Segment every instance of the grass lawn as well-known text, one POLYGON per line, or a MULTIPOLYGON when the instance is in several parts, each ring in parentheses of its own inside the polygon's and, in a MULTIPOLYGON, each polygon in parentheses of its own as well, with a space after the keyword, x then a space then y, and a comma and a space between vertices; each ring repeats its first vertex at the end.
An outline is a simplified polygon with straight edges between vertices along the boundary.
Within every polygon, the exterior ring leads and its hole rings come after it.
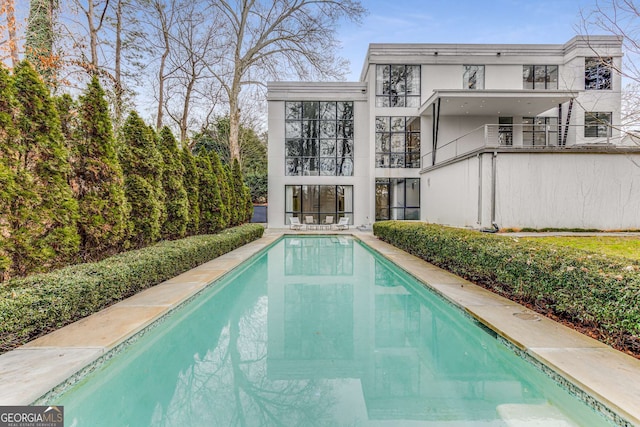
POLYGON ((566 246, 570 247, 613 256, 619 256, 640 261, 640 236, 621 237, 605 236, 589 236, 585 237, 563 236, 555 236, 553 237, 532 237, 527 239, 558 245, 566 246))

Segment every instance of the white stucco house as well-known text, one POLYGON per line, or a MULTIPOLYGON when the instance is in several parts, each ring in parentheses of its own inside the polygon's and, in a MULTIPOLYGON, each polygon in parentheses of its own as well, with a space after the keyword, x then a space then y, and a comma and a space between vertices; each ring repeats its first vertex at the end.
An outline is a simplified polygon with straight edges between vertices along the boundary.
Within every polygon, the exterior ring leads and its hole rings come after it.
POLYGON ((291 216, 322 222, 328 217, 349 217, 352 225, 370 224, 383 219, 410 219, 470 228, 555 228, 640 229, 640 150, 637 145, 623 143, 619 127, 621 110, 621 83, 622 39, 614 36, 578 36, 561 45, 455 44, 370 44, 359 82, 272 82, 268 86, 269 227, 287 227, 291 216))

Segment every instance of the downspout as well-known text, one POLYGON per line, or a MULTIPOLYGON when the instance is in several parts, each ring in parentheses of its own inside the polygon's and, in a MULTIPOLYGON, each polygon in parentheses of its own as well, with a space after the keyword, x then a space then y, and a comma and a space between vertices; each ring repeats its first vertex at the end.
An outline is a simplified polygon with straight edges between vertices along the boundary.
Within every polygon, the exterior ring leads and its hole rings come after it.
POLYGON ((496 222, 496 187, 497 185, 496 174, 497 154, 494 150, 492 158, 491 171, 491 222, 492 228, 488 229, 485 228, 481 229, 482 232, 495 233, 499 231, 499 227, 496 222))
POLYGON ((478 166, 479 170, 478 177, 478 201, 477 222, 480 227, 482 224, 482 174, 482 161, 483 157, 481 153, 477 154, 478 160, 478 166))

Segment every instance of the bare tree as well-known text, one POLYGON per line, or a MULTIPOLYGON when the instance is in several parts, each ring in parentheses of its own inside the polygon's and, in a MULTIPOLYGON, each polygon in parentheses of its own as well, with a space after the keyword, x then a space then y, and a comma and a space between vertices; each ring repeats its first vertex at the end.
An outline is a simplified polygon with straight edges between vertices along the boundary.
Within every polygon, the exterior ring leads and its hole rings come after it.
POLYGON ((168 115, 177 125, 179 129, 181 143, 185 144, 188 138, 188 130, 194 126, 196 120, 192 115, 195 105, 205 100, 200 109, 211 111, 216 107, 215 96, 217 91, 209 85, 212 78, 207 71, 215 61, 214 53, 218 51, 214 31, 216 27, 215 17, 210 10, 195 2, 187 2, 185 7, 181 9, 181 15, 174 25, 175 31, 170 34, 170 44, 174 45, 167 57, 169 65, 169 71, 164 75, 163 80, 166 85, 166 91, 164 95, 164 108, 168 115))
MULTIPOLYGON (((17 34, 18 24, 17 26, 15 15, 15 0, 0 0, 0 16, 5 15, 5 22, 0 25, 0 30, 3 34, 6 30, 7 36, 6 40, 4 37, 0 38, 0 47, 4 53, 5 51, 11 60, 12 67, 15 67, 19 61, 18 51, 19 45, 17 34)), ((1 60, 5 60, 4 56, 1 60)))
POLYGON ((640 83, 640 70, 633 60, 640 54, 640 10, 634 0, 596 0, 592 10, 581 12, 580 32, 588 35, 596 31, 600 32, 603 31, 609 34, 623 36, 623 48, 627 54, 627 58, 622 67, 617 67, 613 63, 614 70, 626 77, 640 83))
POLYGON ((269 79, 280 79, 291 75, 305 80, 312 77, 323 79, 343 78, 347 62, 335 55, 338 47, 335 29, 337 23, 343 19, 358 22, 366 12, 359 0, 211 0, 212 6, 217 9, 223 20, 217 36, 222 40, 221 61, 209 68, 226 94, 229 106, 230 128, 229 144, 232 158, 240 159, 239 128, 241 118, 240 99, 242 88, 249 85, 263 85, 269 79))

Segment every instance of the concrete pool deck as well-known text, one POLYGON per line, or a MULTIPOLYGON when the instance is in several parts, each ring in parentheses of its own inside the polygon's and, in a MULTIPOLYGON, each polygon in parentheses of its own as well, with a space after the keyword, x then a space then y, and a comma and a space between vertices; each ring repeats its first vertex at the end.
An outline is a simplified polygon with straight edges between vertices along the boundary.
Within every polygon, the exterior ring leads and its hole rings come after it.
POLYGON ((111 351, 121 346, 145 328, 204 289, 211 283, 280 238, 283 234, 341 234, 354 236, 437 292, 451 302, 461 307, 471 316, 491 329, 533 360, 542 363, 608 408, 621 424, 640 426, 640 361, 549 319, 538 315, 524 307, 426 262, 379 240, 370 232, 353 229, 341 232, 314 231, 301 233, 283 229, 267 229, 262 238, 208 262, 83 319, 0 356, 0 405, 46 404, 42 397, 74 376, 79 376, 102 358, 108 358, 111 351))

